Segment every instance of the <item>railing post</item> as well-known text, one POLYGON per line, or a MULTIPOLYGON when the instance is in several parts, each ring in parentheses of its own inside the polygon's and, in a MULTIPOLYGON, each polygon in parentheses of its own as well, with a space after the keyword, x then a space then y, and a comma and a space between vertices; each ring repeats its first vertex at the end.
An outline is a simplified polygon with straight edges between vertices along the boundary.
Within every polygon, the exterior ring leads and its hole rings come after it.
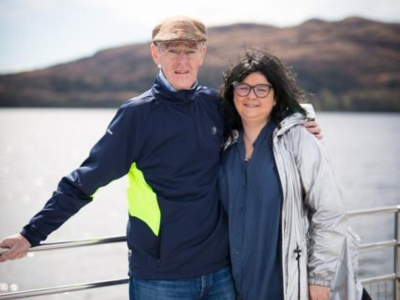
POLYGON ((397 242, 397 244, 394 248, 395 254, 394 252, 395 264, 395 269, 394 271, 396 275, 396 278, 394 284, 394 299, 398 300, 400 297, 400 261, 399 263, 400 255, 400 216, 399 218, 400 212, 400 205, 398 206, 397 207, 397 211, 395 214, 395 231, 394 229, 395 234, 395 238, 397 242))

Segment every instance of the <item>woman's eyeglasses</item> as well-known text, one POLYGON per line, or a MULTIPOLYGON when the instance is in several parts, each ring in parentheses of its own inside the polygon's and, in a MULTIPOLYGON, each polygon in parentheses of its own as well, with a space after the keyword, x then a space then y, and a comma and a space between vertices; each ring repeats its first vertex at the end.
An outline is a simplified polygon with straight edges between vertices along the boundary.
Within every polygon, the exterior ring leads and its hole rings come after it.
POLYGON ((268 96, 273 86, 269 84, 260 84, 253 86, 251 86, 245 83, 235 82, 233 82, 234 92, 239 96, 244 97, 249 95, 251 91, 252 90, 253 90, 256 96, 260 98, 264 98, 268 96))

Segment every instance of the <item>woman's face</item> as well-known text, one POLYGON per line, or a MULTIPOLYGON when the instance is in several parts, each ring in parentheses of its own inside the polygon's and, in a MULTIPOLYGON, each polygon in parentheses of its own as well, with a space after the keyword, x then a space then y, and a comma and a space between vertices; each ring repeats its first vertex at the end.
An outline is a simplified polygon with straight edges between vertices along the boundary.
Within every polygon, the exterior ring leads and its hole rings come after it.
POLYGON ((240 86, 235 86, 234 97, 234 104, 243 122, 248 124, 248 122, 265 124, 268 122, 272 109, 276 102, 275 99, 274 90, 267 85, 271 85, 262 73, 258 72, 250 74, 243 80, 239 83, 244 83, 249 86, 242 85, 244 90, 240 91, 239 92, 240 86), (247 86, 253 87, 247 96, 240 96, 238 93, 243 95, 249 87, 247 86), (266 97, 258 97, 267 94, 269 88, 270 90, 266 97), (257 85, 261 86, 256 87, 257 85))

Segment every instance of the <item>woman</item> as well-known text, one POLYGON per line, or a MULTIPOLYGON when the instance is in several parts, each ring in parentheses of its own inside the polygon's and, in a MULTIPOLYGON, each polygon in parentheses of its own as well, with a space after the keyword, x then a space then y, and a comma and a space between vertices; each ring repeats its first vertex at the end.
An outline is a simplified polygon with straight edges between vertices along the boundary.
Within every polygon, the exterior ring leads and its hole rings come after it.
POLYGON ((238 64, 227 71, 221 91, 221 97, 226 109, 230 132, 222 158, 222 166, 219 186, 221 199, 228 214, 229 222, 232 270, 239 299, 248 300, 295 300, 327 300, 360 299, 350 257, 346 220, 346 211, 326 153, 320 142, 301 125, 306 118, 306 112, 299 103, 304 100, 304 94, 297 85, 289 69, 284 66, 278 58, 266 52, 249 50, 238 64))

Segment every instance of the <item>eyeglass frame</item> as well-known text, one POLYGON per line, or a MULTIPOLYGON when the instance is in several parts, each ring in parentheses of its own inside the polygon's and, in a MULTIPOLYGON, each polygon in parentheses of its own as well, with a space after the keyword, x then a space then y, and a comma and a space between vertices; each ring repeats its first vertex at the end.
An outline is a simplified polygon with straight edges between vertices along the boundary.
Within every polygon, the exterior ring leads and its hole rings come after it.
POLYGON ((247 83, 234 81, 232 84, 234 92, 235 93, 239 96, 241 97, 245 97, 249 95, 253 89, 254 94, 259 98, 267 98, 273 88, 273 85, 269 84, 258 84, 254 86, 252 86, 248 84, 247 83), (256 88, 259 86, 266 86, 269 88, 268 92, 265 96, 261 97, 258 94, 256 90, 256 88), (250 88, 249 89, 248 93, 244 95, 240 95, 236 90, 236 87, 240 85, 245 85, 250 88))

